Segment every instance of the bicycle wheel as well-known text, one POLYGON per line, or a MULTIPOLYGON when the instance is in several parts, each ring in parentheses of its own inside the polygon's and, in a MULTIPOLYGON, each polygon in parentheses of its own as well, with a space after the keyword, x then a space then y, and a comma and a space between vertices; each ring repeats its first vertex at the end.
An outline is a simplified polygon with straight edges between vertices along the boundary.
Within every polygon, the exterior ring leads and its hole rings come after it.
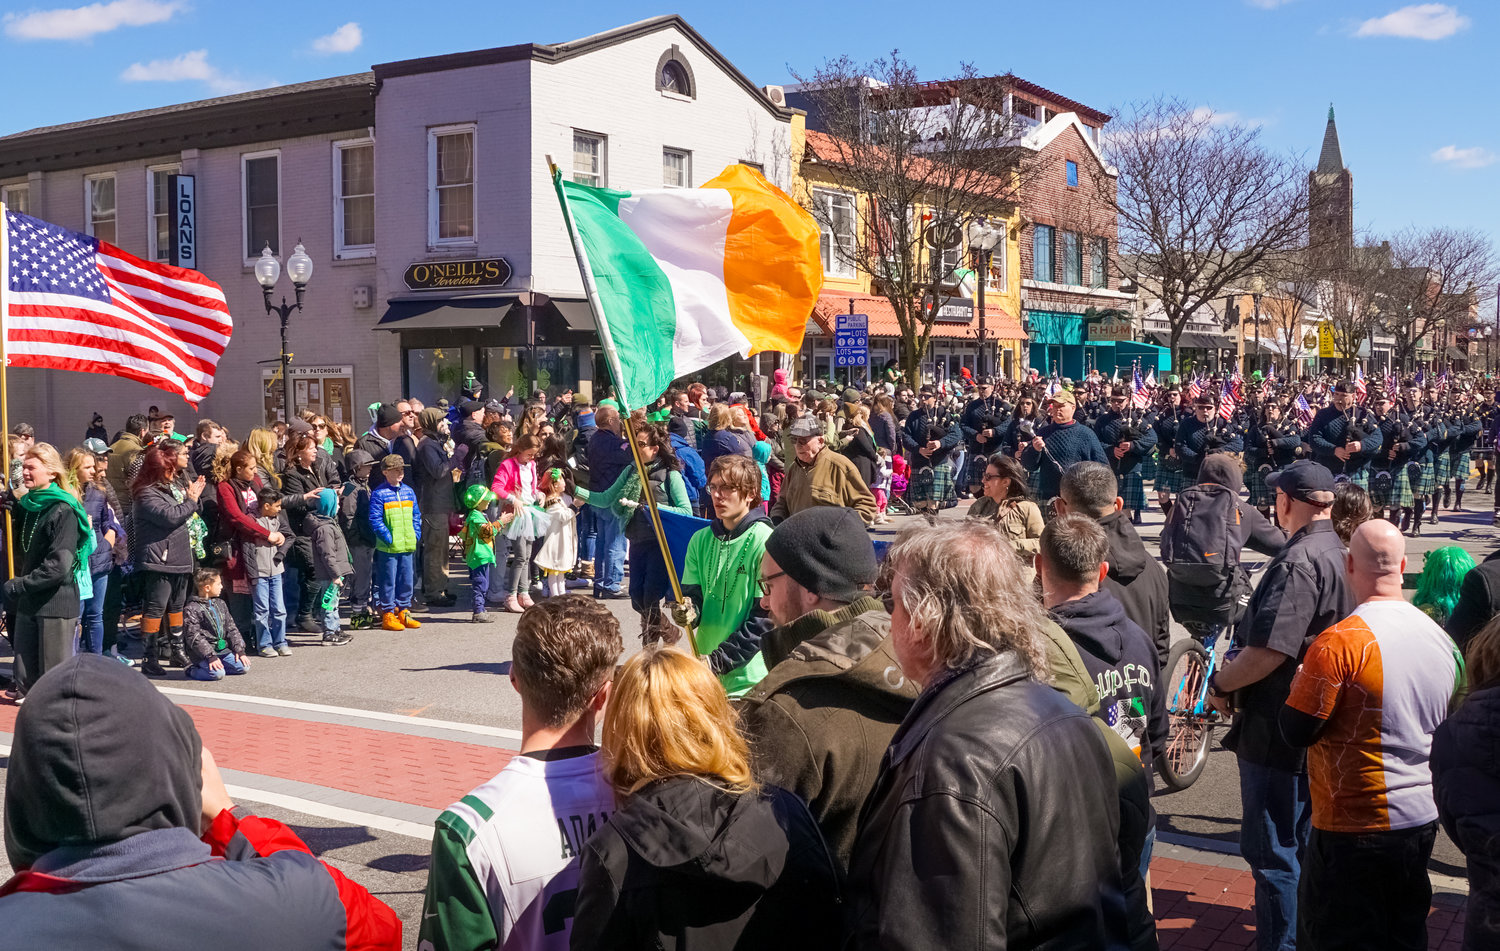
POLYGON ((1168 735, 1164 755, 1156 760, 1158 774, 1170 791, 1180 791, 1189 787, 1198 779, 1206 765, 1213 727, 1206 713, 1196 712, 1205 695, 1208 662, 1206 650, 1193 638, 1183 638, 1171 647, 1165 669, 1164 685, 1167 691, 1165 703, 1168 720, 1168 735))

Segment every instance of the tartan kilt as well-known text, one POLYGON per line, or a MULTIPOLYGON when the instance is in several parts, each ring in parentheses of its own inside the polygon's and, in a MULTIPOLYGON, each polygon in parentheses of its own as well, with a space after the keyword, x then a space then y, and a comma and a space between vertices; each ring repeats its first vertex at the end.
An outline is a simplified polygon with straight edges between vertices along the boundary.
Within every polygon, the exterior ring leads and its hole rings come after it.
POLYGON ((1362 468, 1347 477, 1347 481, 1368 491, 1370 474, 1368 468, 1362 468))
POLYGON ((1465 451, 1458 454, 1456 458, 1456 462, 1453 469, 1453 475, 1461 480, 1461 483, 1467 482, 1473 473, 1473 463, 1471 451, 1465 451))
POLYGON ((1420 467, 1420 475, 1414 478, 1409 476, 1402 481, 1410 488, 1413 498, 1430 494, 1434 483, 1434 471, 1431 463, 1423 463, 1420 467))
POLYGON ((1040 492, 1040 468, 1029 471, 1028 478, 1028 486, 1031 498, 1035 500, 1039 498, 1040 492))
POLYGON ((1413 497, 1410 482, 1402 468, 1390 473, 1390 479, 1381 479, 1384 470, 1371 470, 1368 489, 1373 509, 1391 508, 1411 508, 1413 497))
POLYGON ((1145 510, 1146 504, 1143 478, 1140 472, 1128 473, 1119 477, 1119 492, 1122 499, 1124 510, 1133 512, 1145 510))
POLYGON ((1436 453, 1432 469, 1433 486, 1439 487, 1445 483, 1450 476, 1449 454, 1445 451, 1436 453))
POLYGON ((963 488, 968 489, 982 488, 984 472, 988 464, 988 457, 981 453, 968 452, 965 461, 964 470, 960 484, 963 488))
POLYGON ((918 470, 914 472, 907 491, 907 501, 914 503, 947 501, 953 494, 954 485, 952 464, 943 461, 929 470, 918 470))
POLYGON ((1159 468, 1157 453, 1154 451, 1143 460, 1139 472, 1142 481, 1154 481, 1158 478, 1159 468))
POLYGON ((1162 468, 1159 472, 1155 481, 1155 487, 1158 492, 1163 491, 1174 494, 1181 493, 1186 483, 1186 474, 1181 470, 1172 471, 1162 468))
POLYGON ((1275 491, 1266 484, 1264 477, 1259 468, 1252 469, 1247 467, 1246 471, 1245 480, 1248 491, 1248 501, 1251 506, 1258 508, 1275 506, 1275 491))

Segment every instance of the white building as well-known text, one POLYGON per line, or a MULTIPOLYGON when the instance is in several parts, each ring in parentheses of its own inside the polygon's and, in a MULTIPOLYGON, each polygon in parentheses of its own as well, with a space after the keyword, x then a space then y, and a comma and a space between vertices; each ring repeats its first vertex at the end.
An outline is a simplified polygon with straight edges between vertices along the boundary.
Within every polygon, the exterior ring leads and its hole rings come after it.
MULTIPOLYGON (((473 372, 494 396, 535 383, 555 394, 602 378, 595 334, 544 158, 548 153, 573 179, 623 189, 699 186, 736 161, 754 164, 783 189, 790 189, 790 159, 803 117, 758 88, 679 17, 664 16, 559 45, 527 44, 383 64, 366 73, 25 132, 0 138, 0 196, 20 210, 116 244, 135 254, 165 258, 163 188, 169 171, 196 176, 199 269, 224 287, 237 327, 202 413, 241 433, 279 413, 278 322, 267 316, 251 265, 267 241, 282 261, 299 239, 316 264, 302 312, 291 317, 293 403, 364 427, 366 405, 410 393, 427 401, 456 397, 464 375, 473 372)), ((114 431, 128 414, 154 405, 177 416, 183 429, 197 415, 178 398, 130 381, 95 375, 17 369, 10 376, 10 418, 33 421, 41 435, 66 443, 80 436, 95 410, 114 431)))

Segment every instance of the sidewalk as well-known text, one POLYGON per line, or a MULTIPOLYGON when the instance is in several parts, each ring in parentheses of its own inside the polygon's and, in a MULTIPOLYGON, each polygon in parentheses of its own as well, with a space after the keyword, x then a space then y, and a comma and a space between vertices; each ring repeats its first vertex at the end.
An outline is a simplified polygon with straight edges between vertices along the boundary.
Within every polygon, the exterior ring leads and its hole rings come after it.
MULTIPOLYGON (((1184 847, 1158 844, 1151 865, 1153 898, 1161 949, 1236 949, 1254 946, 1253 877, 1238 856, 1218 855, 1184 847)), ((1428 921, 1430 951, 1460 951, 1465 915, 1465 898, 1459 894, 1435 893, 1428 921)))

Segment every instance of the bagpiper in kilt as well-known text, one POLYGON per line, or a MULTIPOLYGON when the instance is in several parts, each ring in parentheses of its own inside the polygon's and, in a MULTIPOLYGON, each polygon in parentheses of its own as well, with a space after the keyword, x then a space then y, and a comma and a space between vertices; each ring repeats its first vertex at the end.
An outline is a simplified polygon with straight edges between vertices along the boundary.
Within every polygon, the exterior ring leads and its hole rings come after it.
POLYGON ((1430 524, 1437 524, 1443 491, 1450 476, 1450 463, 1448 450, 1456 435, 1456 428, 1451 425, 1446 411, 1438 401, 1436 391, 1429 387, 1428 394, 1429 413, 1428 434, 1428 446, 1429 472, 1426 486, 1429 497, 1428 507, 1430 524))
POLYGON ((1130 409, 1130 390, 1123 386, 1116 386, 1111 390, 1107 410, 1096 419, 1094 430, 1116 475, 1124 510, 1131 512, 1134 523, 1139 524, 1146 503, 1142 472, 1143 463, 1156 447, 1158 438, 1154 428, 1146 424, 1140 413, 1130 409))
POLYGON ((1246 479, 1250 504, 1265 513, 1274 508, 1275 492, 1265 483, 1265 476, 1295 462, 1302 445, 1302 437, 1295 426, 1284 419, 1281 405, 1273 400, 1263 406, 1260 419, 1251 424, 1245 438, 1246 479))
POLYGON ((1381 436, 1368 411, 1355 403, 1354 386, 1347 381, 1339 381, 1335 386, 1332 405, 1320 409, 1307 429, 1306 440, 1311 448, 1314 460, 1323 465, 1336 477, 1342 475, 1362 488, 1368 484, 1365 469, 1380 447, 1381 436))
POLYGON ((1002 443, 1003 427, 1007 416, 1002 399, 994 394, 992 384, 986 380, 979 383, 979 395, 965 406, 958 423, 967 451, 965 472, 960 474, 959 485, 977 496, 982 491, 982 479, 989 456, 1005 448, 1002 443))
MULTIPOLYGON (((1404 421, 1402 442, 1406 447, 1397 455, 1397 460, 1404 458, 1406 463, 1399 468, 1404 475, 1409 497, 1409 503, 1402 506, 1400 525, 1403 532, 1410 529, 1413 535, 1419 535, 1426 504, 1426 496, 1431 490, 1429 407, 1422 403, 1421 388, 1410 384, 1406 389, 1400 413, 1404 421)), ((1393 465, 1393 479, 1397 478, 1397 470, 1393 465)), ((1404 495, 1400 501, 1408 501, 1404 495)))
POLYGON ((1180 405, 1181 390, 1175 385, 1167 389, 1166 404, 1150 423, 1157 435, 1157 470, 1153 481, 1157 494, 1159 505, 1164 514, 1170 515, 1173 496, 1184 488, 1184 479, 1180 460, 1174 454, 1176 431, 1180 423, 1191 416, 1191 411, 1180 405))
POLYGON ((1478 415, 1468 403, 1473 397, 1455 389, 1453 407, 1455 436, 1449 450, 1453 497, 1452 510, 1461 510, 1464 491, 1472 470, 1472 452, 1482 425, 1478 415))
MULTIPOLYGON (((1389 520, 1396 524, 1400 521, 1399 513, 1412 507, 1413 491, 1407 468, 1411 453, 1412 428, 1410 415, 1395 408, 1392 396, 1386 393, 1373 393, 1372 397, 1375 425, 1381 436, 1381 444, 1371 462, 1369 488, 1374 517, 1381 517, 1389 508, 1389 520)), ((1425 442, 1425 436, 1418 434, 1414 438, 1425 442)))

